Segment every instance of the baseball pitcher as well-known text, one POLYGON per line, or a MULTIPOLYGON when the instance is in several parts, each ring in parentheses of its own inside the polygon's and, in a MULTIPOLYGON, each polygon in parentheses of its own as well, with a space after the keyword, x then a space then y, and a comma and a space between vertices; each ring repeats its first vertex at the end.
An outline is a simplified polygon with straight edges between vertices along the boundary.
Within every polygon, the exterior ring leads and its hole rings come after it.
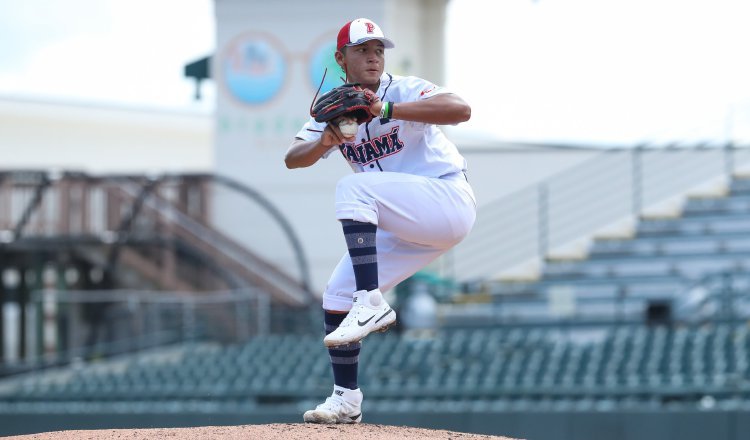
POLYGON ((471 107, 456 94, 421 78, 397 76, 384 72, 385 49, 395 47, 375 23, 363 17, 344 24, 338 35, 335 57, 345 76, 347 83, 319 97, 311 108, 311 118, 296 135, 285 156, 287 168, 309 167, 320 159, 339 154, 350 164, 355 173, 340 180, 336 188, 335 216, 342 224, 348 250, 333 271, 323 296, 325 335, 324 344, 328 347, 334 376, 334 391, 324 402, 303 415, 306 423, 359 423, 362 418, 361 406, 363 397, 357 383, 358 359, 362 339, 372 332, 383 331, 396 322, 396 315, 380 292, 392 288, 459 243, 471 230, 476 216, 476 201, 466 176, 467 162, 436 125, 461 123, 470 119, 471 107))

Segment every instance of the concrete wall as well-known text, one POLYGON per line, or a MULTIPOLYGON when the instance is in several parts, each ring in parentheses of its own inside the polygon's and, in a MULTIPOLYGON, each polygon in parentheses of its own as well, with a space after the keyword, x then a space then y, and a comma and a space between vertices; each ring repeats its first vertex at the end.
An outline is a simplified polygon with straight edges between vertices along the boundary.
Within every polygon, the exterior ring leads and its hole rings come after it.
POLYGON ((388 26, 388 36, 396 43, 396 47, 387 53, 386 68, 389 72, 400 75, 415 75, 429 80, 437 84, 445 84, 445 58, 444 45, 445 35, 444 30, 448 0, 385 0, 385 22, 388 26))
MULTIPOLYGON (((745 440, 750 438, 750 418, 746 411, 699 411, 695 410, 629 411, 603 411, 549 412, 536 410, 504 412, 398 412, 370 412, 364 411, 364 423, 419 427, 504 436, 534 440, 719 440, 745 440)), ((81 414, 48 413, 28 413, 0 414, 0 436, 27 434, 63 430, 178 427, 281 423, 301 423, 301 411, 289 409, 276 410, 249 410, 245 413, 225 412, 217 414, 195 413, 165 413, 153 412, 133 414, 121 413, 81 414)))
POLYGON ((599 150, 543 148, 509 144, 491 144, 483 147, 471 147, 459 148, 469 164, 468 178, 475 192, 479 206, 485 205, 516 191, 550 177, 568 168, 602 154, 599 150))
POLYGON ((0 97, 0 154, 3 158, 1 169, 61 169, 87 171, 95 173, 118 172, 204 172, 213 169, 213 117, 207 113, 122 107, 57 101, 44 101, 20 98, 0 97))

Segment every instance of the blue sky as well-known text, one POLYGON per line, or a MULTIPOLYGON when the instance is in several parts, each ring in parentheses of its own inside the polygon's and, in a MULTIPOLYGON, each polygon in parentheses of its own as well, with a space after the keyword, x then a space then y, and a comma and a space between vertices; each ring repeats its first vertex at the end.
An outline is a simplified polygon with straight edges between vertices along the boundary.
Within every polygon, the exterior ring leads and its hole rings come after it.
MULTIPOLYGON (((620 145, 642 142, 750 140, 750 58, 747 54, 747 19, 750 8, 744 0, 450 0, 448 13, 446 59, 447 85, 468 100, 474 109, 472 120, 461 128, 498 139, 620 145)), ((214 91, 210 84, 203 87, 207 100, 199 104, 192 101, 193 83, 182 76, 184 62, 206 56, 216 47, 212 0, 30 0, 24 1, 0 0, 0 95, 31 96, 52 99, 111 102, 124 105, 176 108, 210 112, 214 91)))

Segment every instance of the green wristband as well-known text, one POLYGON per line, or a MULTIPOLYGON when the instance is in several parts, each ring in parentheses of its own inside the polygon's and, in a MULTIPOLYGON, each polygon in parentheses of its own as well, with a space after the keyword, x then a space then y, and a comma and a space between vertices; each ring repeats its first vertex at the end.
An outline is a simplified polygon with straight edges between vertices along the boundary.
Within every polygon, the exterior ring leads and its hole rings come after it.
POLYGON ((382 119, 387 118, 388 110, 389 106, 389 102, 385 101, 383 102, 382 103, 381 108, 379 116, 382 119))

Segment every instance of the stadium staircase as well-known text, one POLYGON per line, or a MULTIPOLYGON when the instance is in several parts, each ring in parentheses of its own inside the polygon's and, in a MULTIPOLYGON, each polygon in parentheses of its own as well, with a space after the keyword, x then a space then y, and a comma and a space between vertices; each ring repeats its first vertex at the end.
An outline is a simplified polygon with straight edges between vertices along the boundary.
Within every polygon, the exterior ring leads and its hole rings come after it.
POLYGON ((621 319, 645 320, 661 306, 675 319, 688 319, 710 309, 712 318, 721 312, 728 319, 734 311, 745 317, 749 316, 750 274, 750 179, 735 178, 731 183, 729 192, 725 196, 688 198, 682 211, 673 218, 642 218, 632 238, 594 238, 587 256, 581 259, 547 259, 540 279, 535 281, 495 281, 484 284, 490 293, 489 299, 502 309, 494 319, 521 319, 547 316, 553 318, 556 297, 573 302, 570 308, 559 312, 560 318, 585 318, 615 321, 621 319))
MULTIPOLYGON (((186 291, 211 291, 252 287, 261 289, 276 302, 292 306, 306 305, 310 299, 306 263, 293 233, 280 214, 257 193, 230 179, 209 175, 130 176, 124 175, 95 176, 70 172, 59 173, 14 171, 0 173, 0 249, 6 260, 31 265, 46 260, 56 261, 63 266, 73 259, 87 268, 100 268, 107 272, 109 285, 98 287, 186 291), (300 266, 297 274, 264 259, 258 251, 228 235, 211 217, 211 208, 218 192, 229 190, 242 195, 251 195, 253 200, 275 216, 278 224, 267 226, 285 229, 300 266)), ((259 224, 247 227, 264 227, 259 224)))
POLYGON ((727 319, 735 309, 748 316, 745 296, 750 288, 750 174, 736 171, 741 163, 750 162, 747 151, 696 148, 608 153, 535 187, 520 192, 489 206, 483 213, 488 219, 471 233, 482 243, 470 243, 456 251, 456 274, 463 274, 462 295, 453 298, 453 304, 445 309, 445 322, 460 325, 474 323, 486 325, 506 322, 584 319, 606 322, 635 320, 644 323, 652 314, 654 319, 681 318, 698 313, 715 318, 720 311, 727 319), (499 222, 506 227, 490 231, 488 222, 499 222), (514 267, 505 261, 533 263, 514 267), (493 263, 504 270, 492 269, 493 263), (524 222, 516 216, 528 216, 524 222))
POLYGON ((3 276, 0 285, 0 376, 66 363, 78 357, 101 357, 211 335, 222 341, 239 339, 257 331, 265 332, 286 322, 271 319, 281 311, 294 316, 305 315, 312 298, 305 256, 293 231, 282 215, 258 193, 240 183, 220 176, 195 174, 153 176, 133 175, 90 175, 73 172, 15 171, 0 173, 0 262, 3 276), (222 213, 229 211, 234 222, 227 223, 222 213), (255 241, 260 234, 272 238, 255 241))

